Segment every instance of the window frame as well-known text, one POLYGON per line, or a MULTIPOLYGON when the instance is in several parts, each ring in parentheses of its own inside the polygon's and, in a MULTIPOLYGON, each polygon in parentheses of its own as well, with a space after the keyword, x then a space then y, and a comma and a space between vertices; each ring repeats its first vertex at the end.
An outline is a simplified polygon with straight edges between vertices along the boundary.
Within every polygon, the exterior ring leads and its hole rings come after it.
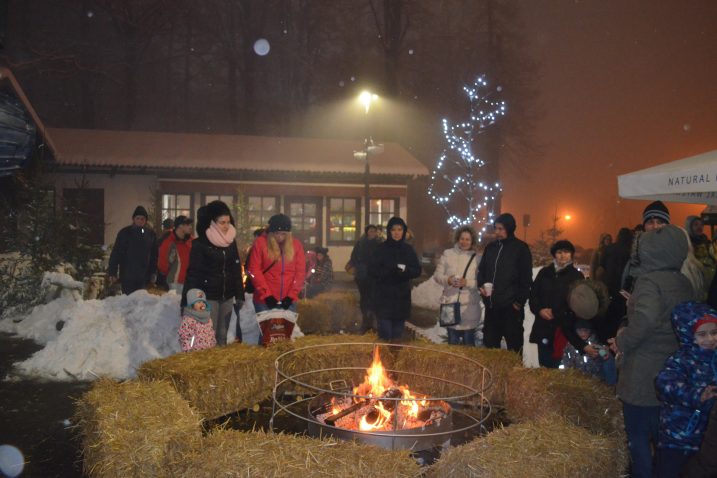
MULTIPOLYGON (((361 197, 348 197, 330 196, 326 198, 327 214, 325 228, 326 241, 327 245, 342 246, 355 244, 361 236, 360 222, 361 212, 361 197), (344 201, 350 200, 355 202, 355 212, 356 222, 355 229, 356 229, 354 238, 349 240, 345 239, 339 240, 333 240, 331 237, 331 227, 332 223, 331 219, 332 213, 331 201, 336 199, 344 201)), ((341 215, 345 215, 344 203, 342 203, 341 215)), ((344 226, 341 226, 342 238, 345 237, 344 226)))
POLYGON ((373 224, 382 229, 384 228, 390 218, 394 216, 400 216, 400 197, 380 197, 376 198, 372 197, 369 202, 369 211, 367 211, 367 220, 364 225, 364 228, 370 224, 373 224), (371 210, 372 201, 377 201, 393 201, 393 213, 373 212, 371 210), (371 214, 378 214, 380 221, 377 223, 371 222, 371 214), (388 215, 385 222, 381 219, 383 215, 388 215))
POLYGON ((188 215, 191 217, 193 216, 194 206, 194 194, 190 193, 180 193, 166 192, 162 191, 160 198, 160 219, 158 222, 157 227, 161 230, 161 225, 165 218, 164 211, 173 211, 173 215, 168 215, 167 218, 176 219, 179 211, 184 211, 184 208, 181 209, 177 207, 177 196, 189 196, 189 206, 186 210, 188 211, 188 215), (164 208, 164 196, 174 196, 174 208, 164 208))
MULTIPOLYGON (((265 211, 269 211, 263 209, 263 200, 266 198, 270 198, 274 199, 275 203, 274 202, 275 210, 268 214, 264 223, 257 227, 265 227, 268 223, 268 219, 272 216, 281 213, 281 201, 280 197, 276 195, 250 194, 244 194, 244 198, 246 211, 247 222, 249 222, 249 215, 257 212, 249 210, 249 204, 250 198, 261 198, 261 203, 262 205, 259 211, 260 218, 263 218, 265 211)), ((247 224, 248 227, 252 227, 252 233, 255 229, 253 225, 247 224)))

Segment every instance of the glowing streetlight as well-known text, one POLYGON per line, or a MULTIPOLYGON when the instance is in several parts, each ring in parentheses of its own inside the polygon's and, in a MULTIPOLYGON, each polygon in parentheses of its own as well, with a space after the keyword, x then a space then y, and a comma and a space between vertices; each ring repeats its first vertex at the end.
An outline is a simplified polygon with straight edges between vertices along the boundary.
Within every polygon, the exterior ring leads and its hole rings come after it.
POLYGON ((378 100, 378 95, 374 94, 369 91, 365 90, 360 94, 358 99, 364 107, 366 115, 369 113, 370 107, 372 103, 378 100))
POLYGON ((573 217, 569 214, 566 214, 564 217, 564 218, 566 221, 570 221, 572 218, 573 217))

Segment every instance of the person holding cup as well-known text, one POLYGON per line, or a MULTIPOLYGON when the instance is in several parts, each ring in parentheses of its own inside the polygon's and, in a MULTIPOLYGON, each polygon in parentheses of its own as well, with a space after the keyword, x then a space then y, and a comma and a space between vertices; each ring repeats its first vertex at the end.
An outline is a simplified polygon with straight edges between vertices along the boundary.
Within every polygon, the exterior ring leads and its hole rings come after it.
POLYGON ((401 217, 394 217, 389 220, 386 228, 388 236, 386 240, 378 245, 370 260, 369 267, 369 275, 375 278, 376 283, 373 308, 376 314, 379 338, 392 342, 397 342, 401 338, 406 320, 410 317, 411 305, 411 280, 421 275, 421 267, 413 247, 405 241, 407 226, 401 217))
POLYGON ((487 245, 478 267, 476 278, 485 308, 485 318, 483 330, 483 340, 486 348, 501 348, 501 338, 505 338, 508 349, 521 353, 523 345, 523 333, 524 305, 528 299, 532 281, 532 256, 528 245, 515 237, 516 221, 512 214, 506 213, 497 217, 494 222, 496 240, 487 245))
MULTIPOLYGON (((476 346, 476 331, 479 327, 482 313, 479 294, 475 278, 479 259, 476 255, 477 234, 471 226, 463 226, 455 231, 453 248, 444 251, 436 268, 433 279, 443 286, 441 304, 451 304, 460 301, 460 323, 446 327, 449 345, 462 345, 476 346)), ((482 345, 482 334, 478 345, 482 345)))

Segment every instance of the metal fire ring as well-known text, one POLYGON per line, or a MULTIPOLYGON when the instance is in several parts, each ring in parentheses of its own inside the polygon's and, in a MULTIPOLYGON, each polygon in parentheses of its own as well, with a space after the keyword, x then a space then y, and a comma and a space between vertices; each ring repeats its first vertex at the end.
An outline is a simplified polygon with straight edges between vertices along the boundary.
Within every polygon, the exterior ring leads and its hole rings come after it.
POLYGON ((275 359, 275 382, 272 395, 273 401, 273 409, 269 427, 272 431, 274 419, 280 412, 284 412, 307 423, 307 430, 318 430, 342 438, 355 438, 368 442, 390 438, 391 448, 413 448, 405 445, 405 440, 422 439, 435 443, 444 437, 448 440, 453 434, 467 431, 479 426, 491 415, 492 407, 485 394, 492 384, 492 374, 484 365, 460 354, 418 346, 372 342, 351 342, 349 343, 321 344, 308 346, 286 352, 275 359), (416 401, 422 400, 431 401, 443 401, 451 403, 465 403, 473 398, 478 400, 472 407, 480 409, 480 418, 453 408, 451 412, 465 417, 469 424, 461 428, 440 429, 432 433, 413 432, 406 436, 406 430, 380 431, 370 431, 350 430, 318 422, 307 410, 306 403, 321 394, 359 399, 368 399, 373 397, 314 385, 307 383, 305 377, 328 372, 338 373, 365 372, 370 364, 354 367, 334 367, 308 370, 293 374, 286 372, 282 366, 293 355, 323 348, 372 348, 376 346, 383 348, 398 349, 439 354, 466 365, 466 370, 473 370, 480 375, 481 387, 477 388, 468 384, 416 372, 385 368, 386 372, 422 378, 436 383, 449 384, 466 391, 466 393, 442 397, 435 396, 406 399, 400 398, 395 400, 416 401), (314 396, 300 399, 290 404, 281 403, 281 387, 292 384, 316 392, 314 396))

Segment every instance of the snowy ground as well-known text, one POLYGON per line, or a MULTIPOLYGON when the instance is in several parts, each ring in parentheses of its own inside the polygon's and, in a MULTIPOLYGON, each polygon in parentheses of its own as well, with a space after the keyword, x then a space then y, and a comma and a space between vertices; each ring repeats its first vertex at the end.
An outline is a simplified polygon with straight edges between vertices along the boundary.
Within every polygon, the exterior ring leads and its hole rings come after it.
MULTIPOLYGON (((26 360, 15 364, 15 374, 59 380, 90 380, 102 375, 118 379, 136 376, 136 370, 143 362, 181 352, 176 333, 180 322, 180 296, 172 292, 159 297, 140 290, 128 296, 123 295, 102 300, 75 300, 64 297, 36 307, 25 317, 11 317, 0 321, 0 332, 6 332, 32 339, 45 347, 26 360)), ((240 314, 245 343, 258 343, 259 331, 254 311, 249 296, 240 314)), ((236 317, 234 314, 229 329, 229 341, 234 342, 236 317)))

